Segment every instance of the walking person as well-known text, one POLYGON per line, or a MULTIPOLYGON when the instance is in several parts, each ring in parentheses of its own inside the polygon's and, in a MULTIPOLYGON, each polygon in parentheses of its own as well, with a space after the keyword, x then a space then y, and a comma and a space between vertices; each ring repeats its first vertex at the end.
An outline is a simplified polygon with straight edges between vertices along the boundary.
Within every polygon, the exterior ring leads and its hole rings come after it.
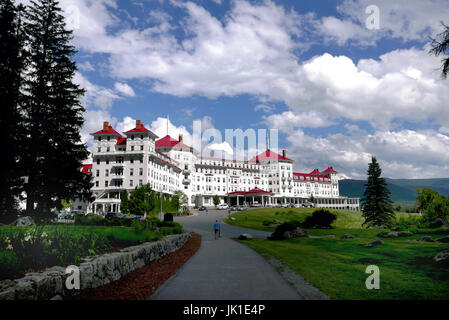
POLYGON ((217 236, 220 237, 220 224, 217 219, 216 222, 214 224, 214 228, 215 240, 217 240, 217 236))

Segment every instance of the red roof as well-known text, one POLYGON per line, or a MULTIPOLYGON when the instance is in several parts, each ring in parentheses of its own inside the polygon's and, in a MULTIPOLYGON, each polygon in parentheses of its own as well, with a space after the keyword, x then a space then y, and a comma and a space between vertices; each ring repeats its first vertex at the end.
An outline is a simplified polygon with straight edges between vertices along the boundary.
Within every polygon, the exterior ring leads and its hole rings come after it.
POLYGON ((150 130, 146 129, 143 124, 141 124, 139 129, 135 128, 125 132, 125 133, 138 132, 150 132, 150 130))
POLYGON ((172 147, 187 148, 191 148, 182 142, 173 138, 168 135, 166 135, 166 136, 156 141, 156 148, 161 147, 172 147))
POLYGON ((251 194, 272 194, 274 193, 270 192, 260 189, 256 187, 257 188, 252 189, 248 191, 237 191, 229 193, 230 194, 240 194, 244 195, 251 194))
POLYGON ((333 167, 328 167, 327 169, 322 172, 322 174, 332 173, 336 173, 338 172, 334 170, 333 167))
POLYGON ((101 130, 94 133, 91 135, 100 134, 115 134, 120 137, 122 136, 116 131, 111 127, 113 126, 108 126, 108 129, 106 130, 101 130))
POLYGON ((321 174, 319 170, 318 169, 314 169, 311 173, 310 171, 310 175, 320 175, 321 174))
POLYGON ((82 165, 82 167, 81 172, 87 174, 92 174, 91 168, 92 170, 92 164, 86 164, 82 165))
POLYGON ((127 138, 122 137, 120 138, 119 138, 116 144, 117 145, 126 145, 127 138))
POLYGON ((249 161, 253 162, 271 160, 285 160, 292 161, 292 160, 277 153, 268 149, 266 151, 254 157, 249 161))

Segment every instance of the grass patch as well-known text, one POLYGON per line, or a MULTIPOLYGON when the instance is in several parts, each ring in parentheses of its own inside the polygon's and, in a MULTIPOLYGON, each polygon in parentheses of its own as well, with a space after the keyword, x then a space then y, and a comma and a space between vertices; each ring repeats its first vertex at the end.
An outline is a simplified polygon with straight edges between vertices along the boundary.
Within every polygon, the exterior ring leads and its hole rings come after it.
MULTIPOLYGON (((258 209, 253 209, 232 213, 231 216, 236 220, 226 219, 225 222, 232 225, 266 231, 273 231, 273 228, 269 227, 268 221, 274 221, 275 219, 284 222, 286 222, 294 220, 302 222, 316 210, 315 208, 260 208, 258 209)), ((336 214, 337 218, 332 225, 334 228, 360 228, 364 220, 360 212, 345 210, 330 210, 329 211, 336 214)))
POLYGON ((449 244, 437 243, 423 243, 397 238, 382 239, 386 244, 368 249, 363 246, 373 239, 380 230, 333 229, 335 230, 308 230, 310 234, 321 236, 331 234, 337 235, 335 239, 323 238, 301 238, 279 241, 273 241, 262 239, 256 239, 242 242, 262 254, 268 254, 273 256, 303 277, 306 281, 315 286, 334 299, 359 299, 363 300, 380 299, 449 299, 449 269, 434 264, 433 257, 439 252, 449 249, 449 244), (372 264, 378 265, 380 272, 380 290, 367 290, 365 284, 365 280, 369 275, 365 273, 366 267, 372 264), (346 233, 350 233, 359 238, 343 240, 339 238, 346 233))

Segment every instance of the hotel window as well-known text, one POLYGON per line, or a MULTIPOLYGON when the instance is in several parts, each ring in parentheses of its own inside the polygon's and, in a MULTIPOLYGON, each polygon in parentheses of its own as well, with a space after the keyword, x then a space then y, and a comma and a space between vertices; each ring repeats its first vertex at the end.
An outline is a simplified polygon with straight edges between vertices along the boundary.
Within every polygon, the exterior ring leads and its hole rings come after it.
POLYGON ((107 147, 107 152, 110 152, 110 147, 107 147))
POLYGON ((99 187, 99 181, 96 181, 95 186, 98 187, 99 187))
POLYGON ((134 151, 134 146, 131 146, 131 151, 134 151))
POLYGON ((134 135, 132 135, 131 138, 131 140, 134 140, 134 135))
POLYGON ((97 159, 97 165, 100 165, 100 159, 97 159))
POLYGON ((139 175, 141 175, 142 177, 143 173, 143 168, 139 168, 139 175))
POLYGON ((133 164, 134 162, 134 160, 132 159, 130 159, 130 163, 133 164))
POLYGON ((105 176, 108 177, 109 175, 109 169, 106 169, 105 172, 105 176))
POLYGON ((130 168, 130 176, 133 176, 133 168, 130 168))
POLYGON ((133 185, 133 180, 130 180, 130 182, 129 186, 132 187, 133 185))
POLYGON ((102 137, 100 135, 98 138, 98 141, 101 141, 102 139, 102 137))
POLYGON ((143 141, 144 137, 144 136, 142 135, 140 136, 143 141))
POLYGON ((105 187, 108 187, 108 181, 105 181, 105 187))
POLYGON ((98 152, 101 152, 101 147, 98 147, 98 152))
POLYGON ((108 165, 109 164, 109 160, 106 160, 106 164, 108 165))
POLYGON ((139 180, 139 186, 142 186, 143 184, 143 180, 139 180))
POLYGON ((96 170, 96 177, 99 177, 100 173, 100 171, 98 170, 96 170))
POLYGON ((110 136, 107 136, 107 141, 110 141, 110 136))
POLYGON ((143 151, 144 150, 144 146, 140 146, 140 150, 143 151))

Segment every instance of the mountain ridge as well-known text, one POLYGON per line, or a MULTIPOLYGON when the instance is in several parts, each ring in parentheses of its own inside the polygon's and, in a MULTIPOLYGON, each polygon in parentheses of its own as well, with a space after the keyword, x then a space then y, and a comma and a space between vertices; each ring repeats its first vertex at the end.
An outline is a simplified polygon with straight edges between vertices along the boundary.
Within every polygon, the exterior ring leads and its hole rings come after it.
MULTIPOLYGON (((416 189, 419 188, 430 188, 439 192, 439 193, 447 196, 449 193, 449 178, 418 179, 397 179, 385 178, 388 187, 391 192, 391 199, 396 202, 407 201, 415 201, 416 189)), ((339 188, 341 196, 355 197, 362 198, 365 188, 366 180, 344 179, 339 181, 339 188)))

